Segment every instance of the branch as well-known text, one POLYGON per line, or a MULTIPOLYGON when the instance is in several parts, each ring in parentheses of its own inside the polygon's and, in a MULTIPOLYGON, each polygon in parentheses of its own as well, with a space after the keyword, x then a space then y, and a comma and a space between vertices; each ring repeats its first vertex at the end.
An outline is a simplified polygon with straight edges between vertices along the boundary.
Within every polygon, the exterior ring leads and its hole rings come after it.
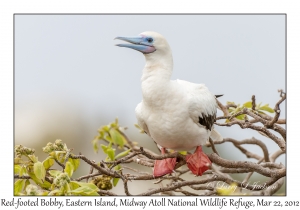
MULTIPOLYGON (((220 144, 226 142, 230 142, 234 144, 237 148, 241 150, 241 152, 242 152, 248 156, 246 157, 254 158, 260 160, 261 158, 261 157, 257 155, 250 152, 242 147, 241 147, 238 145, 245 144, 253 144, 258 145, 262 149, 264 156, 264 158, 266 162, 270 162, 268 149, 267 148, 265 144, 261 141, 253 137, 251 138, 253 139, 247 139, 240 141, 230 138, 226 138, 221 141, 215 141, 214 144, 220 144)), ((207 147, 211 146, 211 144, 206 144, 207 147)))
POLYGON ((286 169, 284 168, 276 170, 272 170, 264 167, 258 164, 252 163, 254 162, 244 161, 233 161, 225 160, 214 153, 209 155, 208 156, 214 163, 224 167, 231 168, 247 168, 251 169, 256 172, 265 176, 270 177, 280 178, 284 176, 286 176, 286 169))

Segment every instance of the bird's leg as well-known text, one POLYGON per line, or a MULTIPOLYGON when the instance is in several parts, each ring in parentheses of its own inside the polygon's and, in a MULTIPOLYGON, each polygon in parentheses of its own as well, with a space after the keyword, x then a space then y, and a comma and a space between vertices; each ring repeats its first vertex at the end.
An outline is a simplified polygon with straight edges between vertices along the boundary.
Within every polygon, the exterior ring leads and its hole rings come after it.
MULTIPOLYGON (((159 177, 164 175, 167 174, 172 173, 176 164, 176 158, 165 158, 167 159, 159 160, 155 160, 153 176, 155 177, 159 177)), ((165 154, 165 148, 161 148, 161 154, 165 154)))
POLYGON ((197 146, 196 151, 191 155, 187 155, 186 158, 186 162, 188 167, 192 172, 194 174, 198 176, 200 175, 200 176, 207 170, 208 170, 211 164, 211 162, 206 154, 202 151, 202 147, 201 146, 197 146))

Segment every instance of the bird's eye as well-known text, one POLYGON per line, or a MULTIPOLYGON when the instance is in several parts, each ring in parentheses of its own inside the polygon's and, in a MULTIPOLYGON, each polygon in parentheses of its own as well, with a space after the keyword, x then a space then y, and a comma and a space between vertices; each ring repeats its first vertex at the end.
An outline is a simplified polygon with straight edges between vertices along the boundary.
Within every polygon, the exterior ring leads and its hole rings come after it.
POLYGON ((151 38, 147 38, 148 43, 152 43, 153 41, 153 39, 151 38))

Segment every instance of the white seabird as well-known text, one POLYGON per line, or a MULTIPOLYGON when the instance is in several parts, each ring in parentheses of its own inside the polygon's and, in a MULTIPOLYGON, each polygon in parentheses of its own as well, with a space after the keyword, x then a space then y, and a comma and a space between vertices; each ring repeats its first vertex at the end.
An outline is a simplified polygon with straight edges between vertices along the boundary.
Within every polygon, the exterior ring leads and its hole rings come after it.
MULTIPOLYGON (((170 80, 173 68, 173 62, 172 53, 169 45, 164 37, 158 33, 146 31, 135 37, 116 37, 115 39, 123 40, 132 44, 117 44, 117 46, 130 48, 141 52, 145 55, 146 63, 141 80, 142 82, 142 89, 143 101, 136 106, 136 115, 139 125, 156 143, 162 147, 160 152, 165 153, 165 148, 180 151, 188 151, 196 148, 195 154, 186 156, 187 165, 194 174, 200 175, 209 168, 211 162, 205 153, 202 152, 202 147, 211 135, 220 138, 219 134, 213 130, 213 125, 215 121, 217 109, 216 97, 208 89, 204 84, 196 84, 181 80, 170 80)), ((176 158, 170 158, 162 160, 155 160, 154 175, 156 177, 171 173, 174 169, 176 162, 176 158)))

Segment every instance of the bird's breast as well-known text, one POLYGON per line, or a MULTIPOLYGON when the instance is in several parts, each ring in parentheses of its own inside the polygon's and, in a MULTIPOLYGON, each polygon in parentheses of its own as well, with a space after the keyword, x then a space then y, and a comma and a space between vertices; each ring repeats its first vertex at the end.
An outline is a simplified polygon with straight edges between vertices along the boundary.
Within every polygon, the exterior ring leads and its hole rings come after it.
POLYGON ((190 99, 187 95, 186 88, 182 88, 177 82, 173 82, 165 79, 167 78, 155 76, 150 76, 142 82, 142 87, 143 99, 141 111, 143 116, 143 120, 147 126, 150 135, 156 143, 163 147, 176 150, 191 150, 197 146, 202 145, 206 142, 210 134, 210 131, 196 123, 190 116, 190 99))
POLYGON ((183 100, 179 101, 171 99, 169 100, 165 99, 163 103, 164 105, 160 107, 151 107, 144 105, 142 110, 149 133, 153 140, 161 146, 167 148, 177 150, 190 150, 200 145, 204 144, 210 135, 210 131, 206 130, 195 123, 190 117, 188 111, 186 108, 187 103, 183 100))

